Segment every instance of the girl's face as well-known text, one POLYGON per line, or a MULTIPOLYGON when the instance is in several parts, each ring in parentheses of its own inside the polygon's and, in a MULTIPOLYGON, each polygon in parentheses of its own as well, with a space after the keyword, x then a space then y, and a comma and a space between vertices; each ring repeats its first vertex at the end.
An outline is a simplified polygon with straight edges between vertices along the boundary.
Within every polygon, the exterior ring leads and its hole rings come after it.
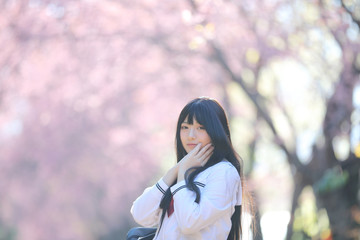
POLYGON ((194 117, 193 122, 193 124, 189 124, 187 116, 186 118, 182 124, 181 123, 180 136, 181 142, 186 152, 188 153, 200 143, 201 143, 201 148, 208 144, 209 143, 211 143, 211 139, 203 125, 199 124, 194 117))

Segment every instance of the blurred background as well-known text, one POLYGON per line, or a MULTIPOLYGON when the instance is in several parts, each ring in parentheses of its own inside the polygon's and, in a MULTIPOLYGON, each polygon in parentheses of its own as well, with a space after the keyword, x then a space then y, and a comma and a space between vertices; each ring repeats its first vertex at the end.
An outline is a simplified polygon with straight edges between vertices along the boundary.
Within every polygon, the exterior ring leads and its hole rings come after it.
POLYGON ((228 112, 234 146, 243 159, 248 184, 257 205, 256 212, 257 236, 247 233, 249 239, 281 240, 285 239, 360 240, 360 45, 360 0, 177 0, 0 0, 0 240, 113 240, 124 239, 129 228, 137 226, 130 214, 131 203, 149 186, 155 183, 175 161, 174 140, 177 117, 183 106, 193 98, 206 95, 218 99, 228 112))

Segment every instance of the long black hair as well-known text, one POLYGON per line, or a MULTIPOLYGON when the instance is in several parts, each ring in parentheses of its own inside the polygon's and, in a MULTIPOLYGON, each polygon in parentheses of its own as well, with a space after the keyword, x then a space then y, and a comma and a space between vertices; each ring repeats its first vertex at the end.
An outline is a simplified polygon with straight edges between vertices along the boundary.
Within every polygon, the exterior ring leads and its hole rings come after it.
MULTIPOLYGON (((193 124, 194 118, 200 124, 204 126, 209 136, 214 147, 213 153, 205 165, 201 167, 194 167, 186 171, 185 176, 186 187, 190 190, 196 192, 196 197, 195 202, 199 203, 201 198, 200 190, 197 185, 194 184, 195 177, 201 172, 225 159, 231 163, 237 170, 241 179, 243 175, 241 159, 237 154, 233 148, 231 141, 229 125, 225 111, 217 101, 211 98, 201 97, 193 100, 186 105, 181 112, 177 122, 176 137, 175 141, 176 145, 177 162, 179 162, 187 153, 182 144, 180 137, 180 133, 181 125, 187 117, 189 124, 193 124)), ((235 211, 231 218, 232 226, 227 240, 239 240, 241 235, 241 219, 242 211, 241 206, 236 206, 235 211)), ((160 207, 162 210, 161 223, 162 223, 170 203, 172 195, 169 187, 165 193, 160 203, 160 207)), ((175 181, 172 185, 173 185, 177 182, 175 181)))

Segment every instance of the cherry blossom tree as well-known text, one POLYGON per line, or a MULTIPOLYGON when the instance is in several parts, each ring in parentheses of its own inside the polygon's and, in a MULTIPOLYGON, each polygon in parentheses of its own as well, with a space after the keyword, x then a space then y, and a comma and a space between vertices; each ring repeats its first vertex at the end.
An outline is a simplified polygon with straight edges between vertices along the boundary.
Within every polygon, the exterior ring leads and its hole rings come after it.
MULTIPOLYGON (((190 1, 170 1, 140 0, 136 1, 2 0, 0 20, 0 110, 0 195, 0 239, 101 239, 106 240, 123 238, 129 228, 134 225, 129 212, 132 201, 148 186, 155 182, 169 166, 175 163, 174 144, 175 123, 180 109, 192 98, 203 95, 215 97, 224 105, 230 116, 234 145, 244 160, 249 183, 258 203, 258 222, 270 210, 290 210, 290 219, 287 230, 287 238, 305 235, 318 239, 356 239, 359 233, 359 113, 359 83, 360 61, 358 5, 356 1, 190 1), (310 192, 315 197, 317 218, 329 221, 324 228, 318 221, 312 221, 309 228, 302 212, 304 196, 310 192)), ((262 239, 261 232, 255 238, 262 239)))

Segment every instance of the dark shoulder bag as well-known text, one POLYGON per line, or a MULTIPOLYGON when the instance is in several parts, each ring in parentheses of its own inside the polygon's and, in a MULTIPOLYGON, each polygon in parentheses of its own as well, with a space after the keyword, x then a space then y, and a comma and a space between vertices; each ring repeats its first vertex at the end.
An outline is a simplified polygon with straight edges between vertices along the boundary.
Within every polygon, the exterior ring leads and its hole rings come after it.
POLYGON ((152 240, 155 236, 155 235, 157 228, 136 227, 133 228, 128 231, 126 240, 152 240))

